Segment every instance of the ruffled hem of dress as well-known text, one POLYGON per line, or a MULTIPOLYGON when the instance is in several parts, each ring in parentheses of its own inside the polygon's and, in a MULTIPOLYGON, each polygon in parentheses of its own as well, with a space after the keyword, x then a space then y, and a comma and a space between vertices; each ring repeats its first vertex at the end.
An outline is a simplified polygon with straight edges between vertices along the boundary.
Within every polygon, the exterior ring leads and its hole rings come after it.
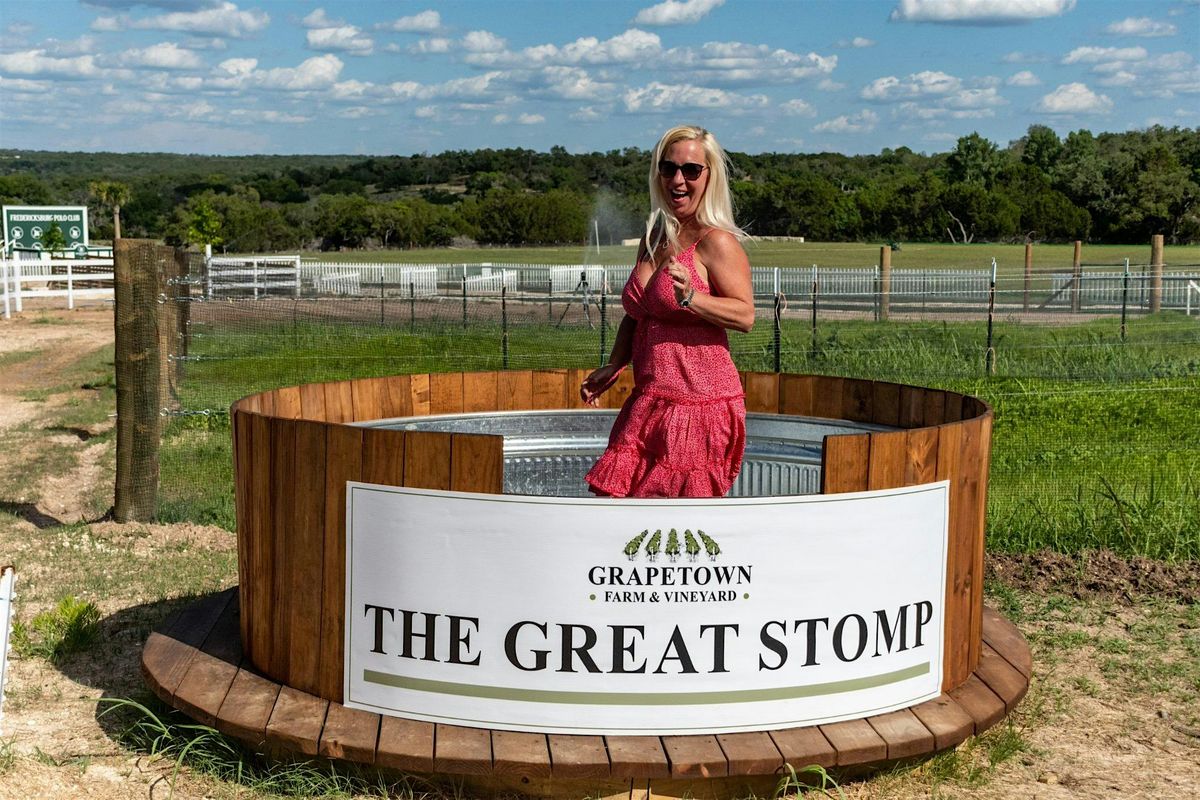
POLYGON ((728 493, 740 468, 740 461, 731 467, 727 460, 693 467, 682 468, 654 459, 653 455, 628 447, 609 447, 585 477, 593 493, 603 496, 619 497, 682 498, 723 497, 728 493))

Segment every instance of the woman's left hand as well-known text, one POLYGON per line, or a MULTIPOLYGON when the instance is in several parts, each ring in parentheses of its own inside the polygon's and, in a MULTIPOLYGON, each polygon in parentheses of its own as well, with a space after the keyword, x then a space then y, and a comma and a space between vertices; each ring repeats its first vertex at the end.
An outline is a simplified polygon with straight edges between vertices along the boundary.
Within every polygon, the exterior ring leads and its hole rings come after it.
POLYGON ((692 293, 692 279, 689 270, 675 258, 671 258, 666 264, 666 268, 671 280, 677 304, 692 293))

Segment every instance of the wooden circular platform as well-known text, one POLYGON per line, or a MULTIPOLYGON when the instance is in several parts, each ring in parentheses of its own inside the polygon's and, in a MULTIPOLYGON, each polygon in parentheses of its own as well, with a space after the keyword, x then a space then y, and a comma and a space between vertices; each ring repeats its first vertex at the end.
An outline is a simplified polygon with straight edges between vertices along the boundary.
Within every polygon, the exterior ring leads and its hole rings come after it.
POLYGON ((998 723, 1025 696, 1031 676, 1030 650, 1018 629, 991 609, 983 609, 981 654, 977 665, 966 681, 937 698, 914 707, 869 718, 801 728, 763 732, 684 736, 586 736, 506 732, 427 723, 355 710, 268 679, 252 667, 241 649, 238 590, 234 588, 203 599, 168 618, 149 638, 142 654, 142 671, 149 686, 164 702, 260 751, 277 756, 296 755, 459 779, 479 790, 515 791, 537 795, 643 798, 769 794, 788 763, 798 770, 814 764, 844 772, 872 769, 948 749, 998 723))

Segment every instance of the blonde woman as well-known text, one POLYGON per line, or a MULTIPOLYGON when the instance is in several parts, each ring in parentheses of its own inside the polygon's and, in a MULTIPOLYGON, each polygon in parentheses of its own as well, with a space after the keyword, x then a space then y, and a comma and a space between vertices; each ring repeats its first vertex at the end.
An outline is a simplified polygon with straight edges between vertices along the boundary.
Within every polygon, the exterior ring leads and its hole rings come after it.
POLYGON ((725 154, 711 133, 697 126, 678 126, 666 132, 654 148, 649 177, 651 211, 636 262, 621 296, 625 312, 608 363, 590 374, 580 387, 582 399, 592 404, 632 362, 636 387, 615 421, 607 449, 585 478, 597 495, 623 497, 718 497, 727 494, 740 469, 745 445, 745 408, 742 388, 729 352, 727 329, 748 332, 755 321, 749 262, 739 241, 746 236, 734 222, 725 154))

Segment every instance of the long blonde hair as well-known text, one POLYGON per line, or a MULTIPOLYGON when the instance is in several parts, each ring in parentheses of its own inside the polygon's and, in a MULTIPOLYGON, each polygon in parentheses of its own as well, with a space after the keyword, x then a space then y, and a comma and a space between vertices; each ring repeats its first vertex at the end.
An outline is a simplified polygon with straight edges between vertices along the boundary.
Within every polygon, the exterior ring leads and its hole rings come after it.
POLYGON ((708 181, 696 215, 697 221, 705 228, 718 228, 729 232, 741 240, 749 237, 735 222, 729 182, 727 156, 713 135, 703 127, 683 125, 671 128, 661 138, 653 151, 649 174, 650 212, 646 222, 645 241, 649 253, 653 254, 665 236, 673 250, 678 250, 680 223, 671 212, 659 178, 658 165, 670 147, 679 141, 699 141, 704 150, 706 165, 709 171, 708 181))

